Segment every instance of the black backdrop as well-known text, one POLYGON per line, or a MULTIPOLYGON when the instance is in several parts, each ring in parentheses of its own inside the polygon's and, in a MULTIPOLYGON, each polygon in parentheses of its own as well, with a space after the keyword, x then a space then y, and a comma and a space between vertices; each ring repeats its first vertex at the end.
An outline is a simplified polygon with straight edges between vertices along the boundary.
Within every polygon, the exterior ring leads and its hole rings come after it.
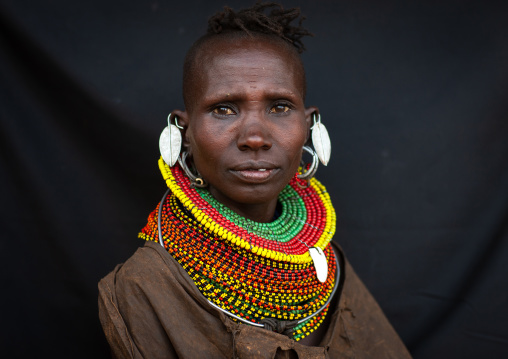
MULTIPOLYGON (((288 1, 286 6, 301 5, 315 38, 306 40, 308 52, 303 55, 308 77, 308 105, 318 105, 334 142, 331 163, 318 171, 318 177, 329 189, 339 217, 337 240, 416 358, 506 358, 508 354, 508 206, 508 2, 452 1, 370 1, 288 1)), ((44 357, 103 358, 110 356, 97 317, 97 281, 143 243, 135 237, 166 188, 157 170, 158 138, 170 109, 182 107, 180 70, 186 49, 205 29, 206 18, 222 7, 222 1, 128 1, 0 0, 0 186, 2 239, 0 249, 1 276, 1 357, 12 358, 44 357)), ((235 7, 251 4, 244 1, 230 4, 235 7)))

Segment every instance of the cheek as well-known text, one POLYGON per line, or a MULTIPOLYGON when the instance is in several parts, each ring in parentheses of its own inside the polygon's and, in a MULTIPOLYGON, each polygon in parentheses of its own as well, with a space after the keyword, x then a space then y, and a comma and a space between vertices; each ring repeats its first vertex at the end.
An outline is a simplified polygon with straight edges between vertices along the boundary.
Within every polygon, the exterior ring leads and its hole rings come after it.
POLYGON ((206 149, 213 146, 213 140, 215 137, 208 133, 207 127, 200 121, 194 120, 189 128, 187 133, 190 150, 193 155, 196 155, 205 152, 206 154, 206 149))
POLYGON ((202 138, 195 138, 191 143, 191 152, 195 162, 214 161, 214 155, 217 152, 213 150, 216 148, 216 144, 211 140, 206 141, 202 138))
POLYGON ((301 150, 305 143, 307 139, 307 130, 305 124, 300 125, 302 126, 296 126, 290 127, 285 129, 284 134, 285 142, 285 150, 293 153, 300 154, 301 150))
POLYGON ((200 173, 207 173, 215 168, 215 166, 219 164, 223 150, 226 145, 225 141, 212 131, 208 130, 206 126, 196 126, 199 130, 189 132, 189 142, 190 146, 189 151, 195 165, 200 173))
POLYGON ((287 175, 291 176, 295 174, 300 164, 302 157, 302 148, 306 141, 307 136, 307 132, 305 124, 300 125, 302 126, 287 126, 285 130, 281 135, 284 139, 281 143, 288 160, 288 171, 287 175))

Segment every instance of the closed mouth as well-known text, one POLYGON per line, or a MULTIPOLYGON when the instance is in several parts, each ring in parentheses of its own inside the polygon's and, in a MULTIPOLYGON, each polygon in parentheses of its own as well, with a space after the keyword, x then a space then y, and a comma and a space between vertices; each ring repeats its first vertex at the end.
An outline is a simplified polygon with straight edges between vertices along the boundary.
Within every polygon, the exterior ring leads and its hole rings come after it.
POLYGON ((235 167, 230 171, 245 182, 254 183, 261 183, 269 179, 272 175, 278 171, 278 169, 275 165, 268 163, 264 163, 259 162, 255 163, 245 163, 241 165, 235 167))
POLYGON ((277 167, 276 165, 266 161, 247 161, 235 166, 233 166, 232 171, 260 171, 262 172, 274 169, 278 168, 277 167))

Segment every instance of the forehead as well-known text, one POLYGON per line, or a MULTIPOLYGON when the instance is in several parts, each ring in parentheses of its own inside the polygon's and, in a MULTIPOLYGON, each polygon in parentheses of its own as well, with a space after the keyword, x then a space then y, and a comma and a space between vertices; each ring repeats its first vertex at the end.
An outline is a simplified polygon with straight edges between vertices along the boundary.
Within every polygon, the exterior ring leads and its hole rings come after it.
POLYGON ((247 35, 234 37, 218 36, 209 39, 200 45, 194 56, 191 67, 187 69, 186 84, 184 84, 184 95, 189 101, 196 100, 203 87, 216 86, 240 77, 246 81, 263 80, 274 83, 281 82, 290 83, 303 99, 305 91, 305 82, 303 66, 296 50, 282 39, 267 37, 250 37, 247 35))
POLYGON ((248 51, 253 52, 270 52, 277 56, 284 58, 292 63, 300 63, 300 57, 296 50, 288 43, 282 39, 277 37, 262 34, 253 36, 243 33, 234 33, 230 34, 226 33, 207 38, 201 44, 196 54, 196 59, 203 58, 210 58, 228 53, 233 54, 239 51, 244 52, 248 51))

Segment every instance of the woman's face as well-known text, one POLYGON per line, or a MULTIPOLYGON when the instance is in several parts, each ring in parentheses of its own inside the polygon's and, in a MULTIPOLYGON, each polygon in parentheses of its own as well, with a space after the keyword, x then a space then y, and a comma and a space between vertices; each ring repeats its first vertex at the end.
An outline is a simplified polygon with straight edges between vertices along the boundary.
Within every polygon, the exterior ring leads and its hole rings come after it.
POLYGON ((302 147, 308 138, 310 117, 315 108, 304 109, 304 81, 303 70, 295 54, 277 42, 250 38, 217 41, 207 44, 196 59, 190 93, 191 102, 181 116, 187 127, 185 134, 186 145, 198 171, 208 183, 211 194, 219 201, 238 213, 254 220, 266 222, 272 220, 279 193, 295 174, 302 156, 302 147))

